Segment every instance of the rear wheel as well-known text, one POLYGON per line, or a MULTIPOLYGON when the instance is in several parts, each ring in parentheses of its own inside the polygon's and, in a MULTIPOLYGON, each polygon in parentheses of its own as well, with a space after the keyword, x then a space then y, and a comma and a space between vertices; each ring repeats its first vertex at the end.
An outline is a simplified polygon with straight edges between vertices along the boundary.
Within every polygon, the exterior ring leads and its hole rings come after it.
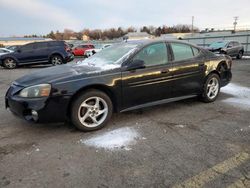
POLYGON ((243 55, 243 51, 240 51, 238 55, 237 54, 237 59, 242 59, 243 55))
POLYGON ((52 55, 50 59, 50 62, 53 64, 51 65, 55 65, 54 66, 63 64, 63 58, 61 56, 57 55, 52 55))
POLYGON ((74 125, 79 129, 85 131, 91 131, 100 129, 105 126, 105 125, 111 117, 112 115, 113 110, 113 106, 111 101, 109 97, 104 93, 100 91, 96 90, 89 90, 83 94, 78 97, 73 103, 71 110, 71 120, 74 125))
POLYGON ((220 78, 217 74, 213 73, 208 76, 203 88, 202 100, 205 102, 209 103, 210 102, 214 102, 217 98, 219 94, 220 90, 220 78))
POLYGON ((17 67, 17 65, 16 61, 12 58, 6 58, 3 62, 3 66, 8 69, 13 69, 17 67))

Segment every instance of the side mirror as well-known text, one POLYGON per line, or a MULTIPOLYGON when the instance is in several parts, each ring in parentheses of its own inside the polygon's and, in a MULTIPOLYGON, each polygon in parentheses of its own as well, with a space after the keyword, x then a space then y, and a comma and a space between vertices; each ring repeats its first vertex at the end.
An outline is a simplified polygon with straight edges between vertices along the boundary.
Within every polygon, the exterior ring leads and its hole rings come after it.
POLYGON ((127 69, 129 71, 136 70, 137 69, 141 69, 145 68, 145 62, 142 60, 136 59, 134 60, 133 60, 128 64, 127 69))
POLYGON ((15 50, 19 53, 21 52, 21 49, 19 49, 15 50))
POLYGON ((232 45, 228 45, 227 48, 232 48, 233 46, 232 45))

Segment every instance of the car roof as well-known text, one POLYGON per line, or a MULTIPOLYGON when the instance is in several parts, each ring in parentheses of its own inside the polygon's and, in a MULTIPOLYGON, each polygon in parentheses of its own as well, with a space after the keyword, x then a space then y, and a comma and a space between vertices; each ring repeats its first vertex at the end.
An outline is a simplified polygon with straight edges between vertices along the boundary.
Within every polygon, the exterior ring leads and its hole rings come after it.
POLYGON ((196 45, 182 40, 166 39, 147 39, 143 40, 138 40, 124 41, 127 43, 132 44, 145 46, 151 44, 159 42, 165 42, 172 43, 170 42, 176 43, 180 43, 189 45, 199 48, 201 48, 196 45))

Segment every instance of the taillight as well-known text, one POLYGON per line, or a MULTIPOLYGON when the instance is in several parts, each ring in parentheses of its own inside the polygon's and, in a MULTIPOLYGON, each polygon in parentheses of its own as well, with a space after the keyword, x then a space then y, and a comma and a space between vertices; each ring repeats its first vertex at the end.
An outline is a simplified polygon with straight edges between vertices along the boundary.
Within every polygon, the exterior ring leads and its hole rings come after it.
POLYGON ((71 52, 71 50, 69 46, 65 45, 65 49, 67 52, 71 52))

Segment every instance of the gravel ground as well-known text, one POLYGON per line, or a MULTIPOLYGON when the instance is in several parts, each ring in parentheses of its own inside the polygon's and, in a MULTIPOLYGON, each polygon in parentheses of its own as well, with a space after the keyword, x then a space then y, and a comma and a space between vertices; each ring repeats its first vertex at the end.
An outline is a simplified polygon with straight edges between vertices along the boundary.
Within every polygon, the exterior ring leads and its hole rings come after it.
POLYGON ((101 187, 105 188, 110 187, 221 187, 250 187, 250 122, 249 118, 250 110, 250 60, 234 60, 233 71, 233 80, 231 84, 221 90, 221 94, 216 102, 208 104, 199 102, 196 98, 135 111, 114 115, 108 125, 100 131, 88 133, 76 131, 73 126, 66 124, 31 124, 16 117, 4 109, 4 95, 10 83, 20 76, 46 67, 42 66, 20 68, 15 70, 7 70, 0 68, 0 187, 22 187, 26 188, 33 187, 101 187))

